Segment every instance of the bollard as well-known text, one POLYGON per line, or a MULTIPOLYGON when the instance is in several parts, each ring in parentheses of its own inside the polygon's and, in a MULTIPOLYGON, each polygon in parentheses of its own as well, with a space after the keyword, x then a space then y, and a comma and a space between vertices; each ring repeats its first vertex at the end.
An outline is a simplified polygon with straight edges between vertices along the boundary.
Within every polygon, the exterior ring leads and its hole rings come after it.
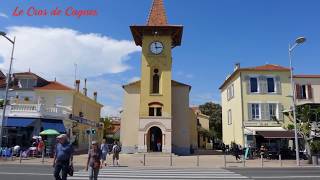
POLYGON ((173 165, 172 160, 172 153, 170 153, 170 166, 172 166, 173 165))
POLYGON ((245 165, 246 161, 244 154, 243 157, 243 167, 247 166, 245 165))
POLYGON ((262 164, 264 163, 263 160, 264 162, 263 155, 261 155, 261 156, 261 167, 263 168, 264 165, 262 164))
POLYGON ((227 167, 226 156, 224 153, 224 168, 226 168, 227 167))
POLYGON ((281 154, 279 154, 279 157, 280 167, 282 167, 282 161, 281 154))
POLYGON ((20 165, 22 162, 22 151, 20 149, 20 154, 19 159, 20 165))
POLYGON ((42 151, 42 164, 44 164, 44 148, 42 151))
POLYGON ((199 167, 199 155, 197 155, 197 167, 199 167))
POLYGON ((146 164, 146 154, 144 154, 143 165, 144 167, 146 164))

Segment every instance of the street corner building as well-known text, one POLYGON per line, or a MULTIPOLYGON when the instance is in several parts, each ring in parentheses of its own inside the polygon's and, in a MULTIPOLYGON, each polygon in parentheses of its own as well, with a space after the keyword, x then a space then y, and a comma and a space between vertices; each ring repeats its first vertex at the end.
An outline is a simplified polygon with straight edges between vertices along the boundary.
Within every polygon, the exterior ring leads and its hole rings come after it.
MULTIPOLYGON (((87 88, 85 84, 83 93, 79 91, 80 84, 80 80, 75 81, 76 88, 71 88, 55 80, 49 81, 29 71, 29 72, 14 73, 9 85, 10 90, 8 94, 8 104, 6 109, 4 125, 4 134, 3 141, 8 147, 12 147, 16 145, 23 147, 30 147, 34 136, 39 136, 40 132, 50 129, 56 130, 57 132, 67 134, 71 141, 75 146, 76 150, 83 150, 88 148, 88 137, 86 133, 86 129, 97 129, 96 138, 102 137, 102 126, 99 122, 102 105, 97 102, 97 94, 95 91, 93 99, 87 96, 87 88)), ((5 97, 6 77, 1 71, 0 76, 0 96, 5 97)), ((55 144, 55 137, 44 137, 48 144, 55 144)), ((47 154, 50 154, 49 147, 47 154)))
POLYGON ((198 148, 197 135, 197 121, 195 113, 189 106, 189 94, 192 86, 172 80, 172 50, 176 47, 181 45, 183 26, 179 25, 172 25, 168 24, 163 2, 162 0, 154 0, 150 11, 146 25, 134 25, 130 27, 136 45, 142 47, 141 70, 141 80, 124 85, 124 99, 123 110, 121 120, 121 133, 120 138, 123 153, 150 152, 155 152, 174 153, 182 155, 190 154, 192 148, 198 148))
POLYGON ((282 66, 270 64, 254 67, 241 68, 240 64, 236 64, 233 73, 229 75, 220 87, 222 107, 222 120, 223 142, 228 145, 235 143, 245 147, 258 148, 263 145, 266 145, 270 148, 284 148, 293 147, 294 132, 287 129, 288 125, 293 123, 283 112, 290 111, 292 102, 291 97, 290 69, 282 66))

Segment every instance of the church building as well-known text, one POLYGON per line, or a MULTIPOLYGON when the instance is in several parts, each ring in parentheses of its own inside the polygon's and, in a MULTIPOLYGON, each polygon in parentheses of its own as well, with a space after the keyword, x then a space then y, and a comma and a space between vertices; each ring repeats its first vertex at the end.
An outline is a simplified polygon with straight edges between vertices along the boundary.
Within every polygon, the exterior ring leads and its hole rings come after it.
POLYGON ((168 24, 163 2, 162 0, 154 0, 149 15, 146 25, 134 25, 130 27, 136 45, 142 47, 141 62, 141 80, 127 84, 123 86, 124 94, 123 110, 121 120, 121 128, 120 141, 122 145, 122 153, 150 152, 156 152, 173 153, 181 155, 185 155, 190 154, 191 150, 198 148, 197 116, 189 106, 189 94, 192 86, 172 80, 172 52, 174 48, 181 45, 183 26, 179 25, 172 25, 168 24))

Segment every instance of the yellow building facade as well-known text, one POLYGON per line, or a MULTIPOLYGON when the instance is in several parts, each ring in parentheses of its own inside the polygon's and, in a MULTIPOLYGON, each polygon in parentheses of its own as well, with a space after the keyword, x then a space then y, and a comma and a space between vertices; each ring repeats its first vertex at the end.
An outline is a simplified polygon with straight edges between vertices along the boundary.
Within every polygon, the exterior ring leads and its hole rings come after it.
POLYGON ((267 144, 270 146, 278 146, 282 141, 284 145, 288 145, 288 140, 292 139, 294 134, 286 129, 288 124, 291 123, 288 118, 284 116, 283 112, 291 110, 291 100, 290 69, 276 65, 268 64, 262 66, 242 68, 237 64, 232 74, 228 76, 220 88, 221 93, 222 119, 223 142, 228 145, 229 145, 233 142, 242 146, 243 147, 259 147, 262 145, 267 144))
POLYGON ((162 0, 154 0, 148 19, 147 25, 137 26, 130 26, 136 45, 142 46, 141 63, 141 80, 128 84, 123 86, 124 94, 123 110, 121 120, 121 129, 120 138, 123 153, 150 152, 159 152, 183 154, 190 154, 191 147, 197 147, 196 137, 196 121, 189 106, 189 95, 191 86, 172 80, 172 52, 173 48, 181 44, 183 26, 172 25, 168 25, 162 0))
MULTIPOLYGON (((44 105, 46 107, 58 107, 63 110, 62 114, 68 114, 63 120, 66 130, 72 142, 76 141, 77 147, 79 149, 84 149, 88 148, 88 143, 89 139, 86 133, 87 129, 96 129, 96 134, 92 135, 92 139, 101 140, 103 135, 102 126, 99 122, 100 121, 102 104, 98 103, 96 100, 96 93, 94 94, 94 98, 91 98, 78 90, 80 89, 73 89, 54 81, 48 85, 40 88, 36 88, 35 91, 36 99, 39 99, 39 103, 44 105)), ((79 80, 76 82, 80 82, 79 80)))

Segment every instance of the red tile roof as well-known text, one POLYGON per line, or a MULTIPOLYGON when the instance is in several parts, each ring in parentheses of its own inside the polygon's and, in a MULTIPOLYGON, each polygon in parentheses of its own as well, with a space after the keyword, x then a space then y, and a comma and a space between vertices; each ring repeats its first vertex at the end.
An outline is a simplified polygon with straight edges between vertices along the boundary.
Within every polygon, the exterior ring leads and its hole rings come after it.
POLYGON ((297 78, 320 78, 320 75, 295 75, 292 77, 297 78))
POLYGON ((273 64, 267 64, 265 65, 253 67, 243 68, 239 68, 242 70, 251 70, 266 71, 276 70, 279 71, 288 71, 291 69, 289 68, 273 64))
POLYGON ((279 65, 271 64, 264 64, 266 65, 252 67, 242 68, 240 68, 234 71, 223 83, 219 88, 221 90, 238 72, 243 71, 290 71, 290 68, 284 67, 279 65))
POLYGON ((56 81, 50 81, 48 85, 42 87, 38 87, 34 89, 45 90, 73 90, 73 89, 56 81))
POLYGON ((165 9, 163 4, 163 0, 153 0, 153 3, 148 17, 147 24, 149 26, 164 26, 168 25, 167 20, 165 9))

